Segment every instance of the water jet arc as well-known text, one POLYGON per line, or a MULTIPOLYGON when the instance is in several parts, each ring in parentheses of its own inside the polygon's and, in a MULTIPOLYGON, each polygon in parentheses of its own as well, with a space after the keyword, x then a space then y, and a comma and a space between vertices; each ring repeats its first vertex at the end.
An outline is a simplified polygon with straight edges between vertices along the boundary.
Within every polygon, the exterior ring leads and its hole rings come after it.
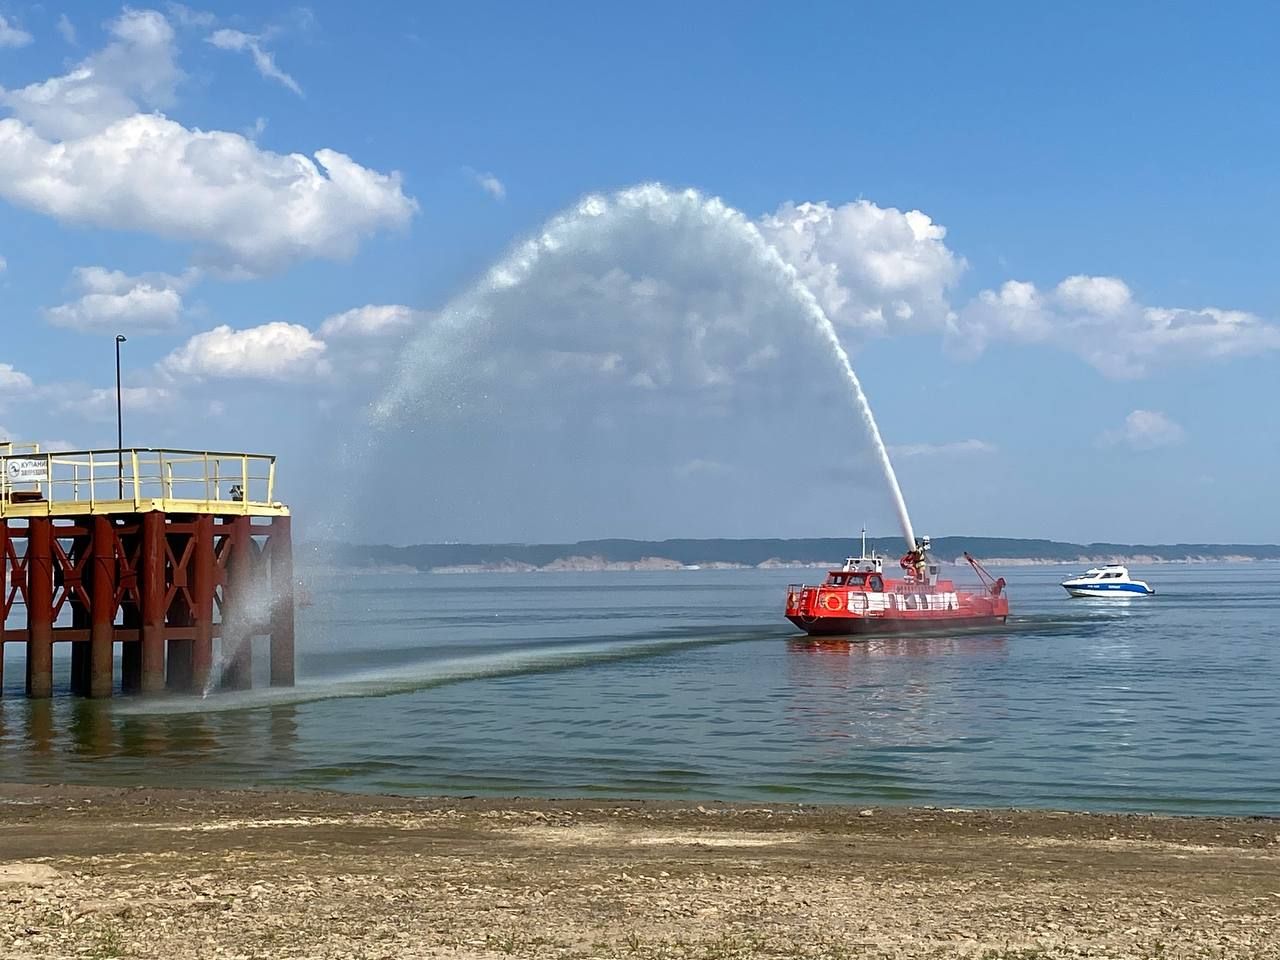
POLYGON ((491 298, 526 283, 544 258, 593 248, 600 241, 592 229, 613 219, 621 229, 638 214, 657 224, 675 223, 681 216, 691 214, 708 231, 722 230, 750 256, 749 267, 758 268, 777 280, 780 289, 796 303, 827 345, 842 371, 887 484, 903 537, 910 550, 916 547, 915 535, 898 479, 865 392, 832 322, 806 284, 746 215, 716 198, 709 198, 694 190, 673 191, 659 184, 644 184, 609 195, 591 195, 549 221, 538 234, 517 245, 469 289, 441 310, 430 329, 423 332, 404 355, 396 380, 373 410, 373 418, 384 426, 398 417, 403 408, 423 387, 422 371, 435 370, 448 379, 447 349, 443 349, 439 338, 453 336, 465 341, 468 333, 492 321, 491 298))

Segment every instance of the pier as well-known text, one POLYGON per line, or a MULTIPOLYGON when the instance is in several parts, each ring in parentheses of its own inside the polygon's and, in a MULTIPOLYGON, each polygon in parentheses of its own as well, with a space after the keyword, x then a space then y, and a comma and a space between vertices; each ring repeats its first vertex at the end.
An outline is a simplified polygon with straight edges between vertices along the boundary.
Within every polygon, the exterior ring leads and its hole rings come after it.
POLYGON ((294 685, 294 583, 289 507, 275 499, 275 456, 259 454, 142 448, 43 453, 34 445, 0 443, 0 552, 4 575, 0 612, 0 691, 4 685, 4 654, 11 644, 25 645, 26 694, 34 699, 53 696, 55 651, 70 649, 70 693, 99 699, 119 693, 202 692, 214 686, 242 689, 252 685, 254 639, 269 638, 269 683, 274 686, 294 685))

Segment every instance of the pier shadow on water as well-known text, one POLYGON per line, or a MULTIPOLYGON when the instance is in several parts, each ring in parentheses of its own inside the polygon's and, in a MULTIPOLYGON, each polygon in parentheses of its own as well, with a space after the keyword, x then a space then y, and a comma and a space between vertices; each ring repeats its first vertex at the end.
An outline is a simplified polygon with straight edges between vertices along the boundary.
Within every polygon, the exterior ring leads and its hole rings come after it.
POLYGON ((126 702, 64 698, 39 700, 9 699, 0 703, 0 756, 4 759, 0 781, 102 783, 128 785, 189 784, 247 788, 263 781, 263 771, 291 769, 296 763, 299 734, 298 707, 288 703, 258 710, 220 713, 133 713, 118 708, 126 702))

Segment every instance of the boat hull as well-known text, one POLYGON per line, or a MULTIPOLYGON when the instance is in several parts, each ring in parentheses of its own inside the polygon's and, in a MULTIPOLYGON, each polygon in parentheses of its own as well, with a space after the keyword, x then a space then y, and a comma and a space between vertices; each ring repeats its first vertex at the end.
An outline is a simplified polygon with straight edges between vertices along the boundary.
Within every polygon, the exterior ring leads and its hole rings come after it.
POLYGON ((1145 584, 1132 582, 1126 583, 1082 585, 1073 585, 1061 584, 1071 597, 1099 597, 1115 599, 1125 599, 1137 596, 1152 596, 1155 591, 1145 584))
POLYGON ((944 631, 951 629, 963 629, 1004 625, 1008 616, 992 614, 967 616, 906 618, 902 617, 858 617, 842 616, 807 618, 799 615, 789 615, 788 620, 811 636, 840 636, 893 635, 944 631))

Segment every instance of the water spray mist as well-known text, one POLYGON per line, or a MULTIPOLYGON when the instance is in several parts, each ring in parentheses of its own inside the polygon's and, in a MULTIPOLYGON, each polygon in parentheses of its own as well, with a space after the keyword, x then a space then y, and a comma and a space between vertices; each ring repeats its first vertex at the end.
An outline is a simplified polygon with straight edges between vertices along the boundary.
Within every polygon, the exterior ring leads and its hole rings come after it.
POLYGON ((865 392, 833 324, 793 266, 786 262, 745 215, 717 198, 708 198, 694 190, 672 191, 653 183, 624 190, 610 196, 591 195, 548 222, 539 234, 522 243, 489 270, 482 280, 443 309, 430 329, 411 345, 393 385, 375 408, 374 418, 384 424, 397 420, 408 403, 424 388, 424 371, 434 370, 447 378, 450 366, 462 358, 451 357, 445 345, 450 337, 460 337, 464 343, 468 332, 484 327, 493 317, 487 301, 497 294, 507 292, 528 280, 543 259, 552 255, 571 255, 575 249, 592 249, 602 224, 624 228, 627 219, 639 213, 658 225, 692 215, 708 230, 726 230, 746 251, 765 276, 776 278, 780 290, 793 299, 830 349, 849 386, 857 410, 883 472, 909 550, 915 547, 915 536, 901 488, 865 392))

